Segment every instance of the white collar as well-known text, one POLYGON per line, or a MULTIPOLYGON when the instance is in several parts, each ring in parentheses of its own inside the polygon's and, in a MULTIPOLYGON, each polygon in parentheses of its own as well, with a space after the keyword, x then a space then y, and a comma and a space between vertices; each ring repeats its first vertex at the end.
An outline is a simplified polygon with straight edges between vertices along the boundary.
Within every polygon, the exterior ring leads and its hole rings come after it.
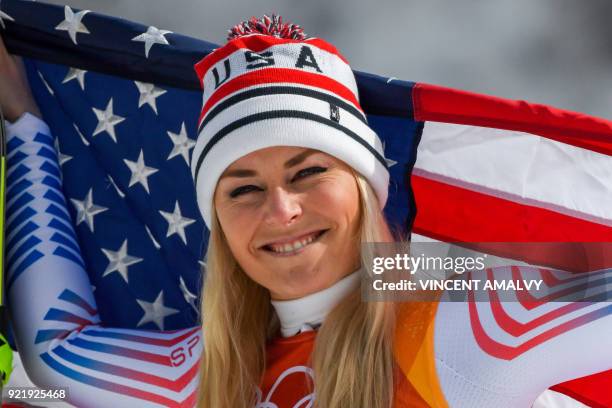
POLYGON ((317 326, 321 324, 328 313, 338 302, 358 286, 360 281, 360 268, 358 270, 345 277, 331 286, 318 292, 297 299, 280 301, 281 300, 272 300, 271 302, 279 318, 281 326, 281 333, 283 337, 289 337, 304 331, 312 330, 317 326))

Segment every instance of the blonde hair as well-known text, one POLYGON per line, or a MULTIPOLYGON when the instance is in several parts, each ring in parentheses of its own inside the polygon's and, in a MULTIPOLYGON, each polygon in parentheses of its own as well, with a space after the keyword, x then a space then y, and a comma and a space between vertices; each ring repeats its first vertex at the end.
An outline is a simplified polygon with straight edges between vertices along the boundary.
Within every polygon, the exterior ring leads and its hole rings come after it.
MULTIPOLYGON (((257 401, 256 387, 260 385, 265 371, 266 341, 278 333, 279 321, 271 305, 269 291, 251 280, 242 270, 233 257, 213 209, 211 231, 207 253, 207 265, 202 302, 204 352, 201 360, 198 408, 253 408, 257 401)), ((311 357, 316 395, 314 408, 390 408, 393 402, 394 384, 397 369, 393 356, 393 335, 395 327, 395 304, 388 302, 361 302, 359 288, 344 299, 331 311, 318 331, 311 357)), ((359 243, 393 241, 398 235, 390 230, 372 187, 360 174, 353 172, 358 186, 360 204, 359 243)), ((371 264, 373 254, 362 246, 360 253, 362 265, 371 264)))

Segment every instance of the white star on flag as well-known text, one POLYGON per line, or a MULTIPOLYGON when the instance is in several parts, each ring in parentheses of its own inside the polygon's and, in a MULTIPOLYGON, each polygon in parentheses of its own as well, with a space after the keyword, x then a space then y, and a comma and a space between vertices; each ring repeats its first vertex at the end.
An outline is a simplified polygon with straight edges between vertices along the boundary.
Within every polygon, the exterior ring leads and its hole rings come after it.
POLYGON ((145 43, 145 56, 148 58, 149 51, 154 44, 158 44, 167 45, 169 44, 167 40, 164 36, 173 32, 166 30, 161 30, 153 26, 149 26, 146 32, 137 36, 132 39, 132 41, 137 41, 145 43))
POLYGON ((101 250, 109 260, 109 263, 102 275, 103 278, 113 272, 118 272, 128 285, 128 266, 141 262, 144 259, 128 255, 128 240, 125 239, 118 251, 112 251, 107 249, 101 248, 101 250))
POLYGON ((71 199, 71 201, 77 210, 77 219, 76 224, 77 226, 84 221, 89 227, 92 233, 94 232, 94 216, 109 209, 105 207, 98 206, 93 203, 93 189, 91 187, 84 200, 80 201, 81 200, 71 199))
POLYGON ((164 318, 173 314, 179 313, 179 310, 165 306, 163 301, 164 297, 163 292, 161 290, 154 302, 149 302, 137 299, 136 300, 144 312, 144 315, 137 324, 137 327, 149 322, 154 322, 160 330, 164 330, 164 318))
POLYGON ((82 90, 85 90, 84 82, 85 78, 84 77, 87 72, 87 71, 71 67, 68 72, 66 76, 63 80, 62 83, 66 83, 76 78, 82 90))
POLYGON ((146 166, 144 159, 144 153, 142 149, 136 162, 131 161, 126 159, 124 161, 132 173, 130 178, 129 187, 139 182, 144 188, 146 192, 150 194, 148 183, 148 177, 157 172, 158 169, 151 167, 146 166))
POLYGON ((125 118, 120 116, 114 115, 113 110, 113 98, 110 99, 105 110, 98 109, 96 108, 92 108, 98 120, 98 125, 94 131, 93 136, 103 132, 107 132, 116 144, 117 141, 115 133, 115 126, 125 120, 125 118))
POLYGON ((81 21, 85 15, 91 11, 89 10, 84 10, 80 11, 75 14, 71 8, 66 5, 64 9, 65 13, 65 19, 59 24, 54 29, 59 30, 67 31, 72 41, 77 45, 76 34, 81 33, 88 34, 90 33, 83 23, 81 21))
POLYGON ((179 205, 178 200, 175 203, 174 212, 159 211, 168 223, 168 229, 166 237, 169 237, 174 234, 178 234, 185 245, 186 242, 185 228, 189 225, 195 222, 195 219, 186 218, 182 216, 179 205))
POLYGON ((167 91, 161 88, 156 87, 154 84, 135 81, 134 82, 140 93, 138 105, 139 108, 143 106, 144 104, 148 104, 153 110, 157 114, 156 98, 166 93, 167 91))
MULTIPOLYGON (((396 164, 398 162, 391 159, 385 157, 385 160, 389 169, 391 167, 396 164)), ((385 151, 385 141, 382 142, 383 150, 383 154, 385 151)))
POLYGON ((196 299, 197 301, 197 296, 190 292, 187 287, 185 282, 182 276, 180 278, 180 289, 186 302, 197 312, 195 313, 199 313, 199 311, 195 303, 196 299))
MULTIPOLYGON (((5 19, 9 21, 13 21, 14 23, 14 19, 9 15, 4 12, 0 9, 0 26, 4 29, 6 28, 4 23, 3 19, 5 19)), ((0 1, 0 8, 1 6, 1 0, 0 1)))
POLYGON ((180 133, 176 134, 167 130, 167 133, 171 140, 174 145, 167 159, 169 160, 176 156, 181 155, 184 159, 185 163, 189 166, 189 153, 191 148, 195 147, 196 142, 190 139, 187 135, 184 121, 181 125, 180 133))

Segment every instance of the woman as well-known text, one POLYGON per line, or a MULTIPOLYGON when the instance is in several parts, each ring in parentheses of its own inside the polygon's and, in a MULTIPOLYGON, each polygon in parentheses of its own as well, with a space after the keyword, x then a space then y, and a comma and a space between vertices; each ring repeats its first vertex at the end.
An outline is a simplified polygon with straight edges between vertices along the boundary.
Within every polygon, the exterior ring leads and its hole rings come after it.
POLYGON ((253 19, 231 30, 228 43, 195 65, 204 87, 203 126, 191 161, 200 207, 211 233, 203 298, 205 352, 201 367, 200 398, 203 407, 253 406, 254 386, 271 361, 266 361, 266 341, 278 335, 278 316, 283 336, 295 336, 304 325, 316 327, 333 308, 332 314, 319 329, 312 356, 313 380, 317 385, 317 407, 350 406, 387 407, 391 403, 394 366, 391 339, 394 332, 395 306, 391 303, 359 302, 359 266, 371 263, 360 243, 394 241, 380 209, 386 204, 388 176, 380 140, 368 126, 358 101, 356 84, 347 62, 332 46, 319 39, 306 39, 299 27, 266 17, 260 21, 253 19), (206 175, 199 175, 199 168, 206 168, 206 175), (372 388, 365 384, 386 384, 372 388), (343 379, 339 384, 329 378, 343 379))
MULTIPOLYGON (((361 268, 371 262, 371 254, 362 249, 361 243, 396 241, 381 212, 386 202, 388 175, 380 142, 365 120, 350 67, 333 46, 321 40, 304 38, 299 27, 264 17, 232 28, 229 42, 195 65, 205 90, 199 137, 191 162, 201 213, 211 232, 202 307, 204 345, 198 391, 199 407, 289 407, 492 406, 515 407, 529 406, 541 391, 558 382, 608 368, 609 349, 592 334, 605 335, 610 329, 609 315, 524 351, 518 358, 503 359, 485 352, 472 333, 467 303, 408 303, 362 302, 358 291, 361 268)), ((78 406, 194 406, 195 398, 172 390, 200 359, 201 343, 188 329, 179 335, 198 341, 183 366, 154 366, 129 358, 106 357, 101 363, 93 352, 86 358, 73 358, 79 345, 118 335, 119 330, 99 326, 95 315, 89 324, 65 326, 43 317, 50 306, 66 307, 66 287, 96 309, 85 270, 45 252, 48 263, 34 262, 14 280, 31 299, 44 298, 44 309, 12 308, 18 345, 28 371, 38 386, 68 385, 70 401, 78 406), (134 390, 129 381, 117 387, 115 376, 104 377, 95 370, 150 378, 159 397, 150 397, 151 389, 134 390), (42 287, 40 273, 64 273, 42 287), (81 363, 89 375, 71 376, 81 363)), ((35 153, 36 132, 49 133, 35 116, 37 109, 17 68, 2 49, 3 61, 12 69, 1 72, 0 81, 12 92, 0 91, 0 103, 10 115, 9 137, 21 139, 14 149, 28 148, 35 153)), ((141 349, 168 357, 175 351, 165 341, 175 334, 123 330, 119 333, 142 343, 141 349), (147 338, 155 335, 155 349, 147 338)), ((47 198, 35 191, 42 179, 33 173, 24 175, 31 183, 27 189, 43 209, 47 198)), ((30 154, 27 160, 50 160, 30 154)), ((18 304, 10 292, 10 304, 18 304)), ((49 237, 36 231, 43 241, 49 237)))
MULTIPOLYGON (((278 335, 278 321, 272 316, 279 316, 282 336, 294 336, 306 326, 315 327, 338 302, 330 325, 323 324, 317 335, 319 347, 313 354, 314 381, 318 384, 329 383, 317 378, 317 372, 345 377, 343 373, 352 373, 359 382, 353 385, 378 383, 391 384, 393 367, 390 337, 393 333, 393 304, 359 302, 359 264, 367 261, 360 258, 359 242, 391 240, 380 212, 376 196, 362 176, 357 175, 343 162, 320 151, 295 147, 272 147, 256 151, 240 158, 229 167, 217 185, 205 283, 203 313, 205 322, 204 343, 211 345, 205 349, 201 370, 200 394, 204 406, 221 406, 223 400, 230 406, 252 406, 253 387, 264 367, 274 365, 274 361, 264 361, 266 340, 278 335), (232 172, 254 170, 258 175, 246 178, 231 176, 232 172), (299 161, 303 162, 286 168, 283 164, 299 161), (347 303, 338 304, 344 296, 347 303)), ((326 401, 322 406, 387 406, 391 394, 384 387, 355 389, 346 379, 341 387, 316 389, 319 401, 326 401)))

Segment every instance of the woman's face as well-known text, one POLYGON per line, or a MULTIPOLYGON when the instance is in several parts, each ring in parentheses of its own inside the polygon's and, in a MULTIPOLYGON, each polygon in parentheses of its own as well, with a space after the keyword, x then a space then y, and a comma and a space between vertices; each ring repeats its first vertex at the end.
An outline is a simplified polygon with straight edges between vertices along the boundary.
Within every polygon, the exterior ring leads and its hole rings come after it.
POLYGON ((298 147, 277 146, 259 150, 242 157, 231 164, 221 176, 215 192, 214 203, 217 216, 230 248, 237 261, 249 277, 270 291, 272 299, 281 300, 298 298, 326 288, 357 269, 359 265, 359 194, 356 180, 348 165, 332 156, 316 150, 298 147))

